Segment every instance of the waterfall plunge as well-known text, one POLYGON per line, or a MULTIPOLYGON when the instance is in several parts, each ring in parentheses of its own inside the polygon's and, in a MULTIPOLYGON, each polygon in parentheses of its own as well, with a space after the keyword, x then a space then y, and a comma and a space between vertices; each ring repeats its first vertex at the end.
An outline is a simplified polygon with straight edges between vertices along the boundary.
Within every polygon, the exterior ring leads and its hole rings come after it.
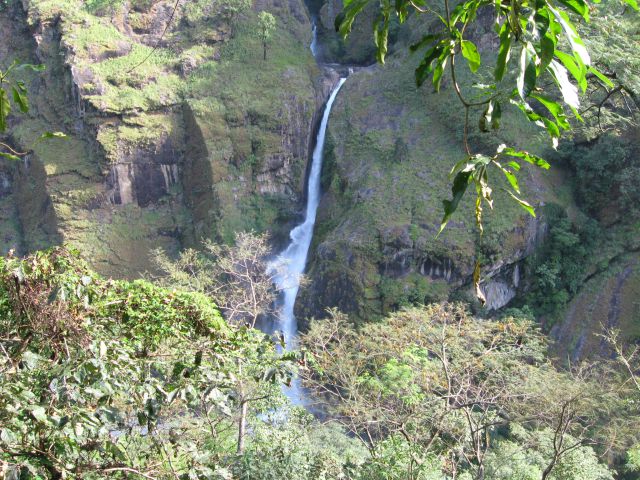
MULTIPOLYGON (((308 179, 306 213, 304 222, 293 229, 290 233, 291 242, 288 246, 269 267, 270 271, 275 273, 275 283, 282 292, 281 297, 281 308, 278 315, 279 327, 283 334, 288 348, 295 347, 297 332, 297 323, 294 314, 294 306, 300 284, 300 279, 305 267, 320 199, 320 182, 325 136, 327 126, 332 106, 339 91, 347 78, 341 78, 329 97, 324 110, 313 153, 310 173, 308 179)), ((284 391, 294 404, 304 405, 304 396, 297 378, 290 387, 284 391)))

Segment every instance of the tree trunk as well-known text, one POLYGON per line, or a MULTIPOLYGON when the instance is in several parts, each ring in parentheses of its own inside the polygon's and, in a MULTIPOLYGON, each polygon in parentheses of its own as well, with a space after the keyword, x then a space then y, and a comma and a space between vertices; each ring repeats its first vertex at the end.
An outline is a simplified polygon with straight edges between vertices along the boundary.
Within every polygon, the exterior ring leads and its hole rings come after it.
POLYGON ((267 44, 265 40, 263 43, 263 60, 266 61, 267 59, 267 44))
POLYGON ((243 452, 245 445, 245 436, 246 432, 247 418, 248 404, 246 400, 242 399, 241 402, 240 417, 238 423, 238 429, 237 452, 239 454, 243 452))
POLYGON ((542 475, 541 480, 545 480, 548 478, 552 471, 554 467, 556 462, 555 458, 554 458, 551 463, 547 466, 542 475))

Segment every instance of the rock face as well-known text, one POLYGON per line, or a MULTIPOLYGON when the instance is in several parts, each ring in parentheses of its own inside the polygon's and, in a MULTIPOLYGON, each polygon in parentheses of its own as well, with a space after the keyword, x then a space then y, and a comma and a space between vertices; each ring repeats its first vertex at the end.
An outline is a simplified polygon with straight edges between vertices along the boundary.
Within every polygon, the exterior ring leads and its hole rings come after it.
MULTIPOLYGON (((315 19, 318 37, 318 55, 321 60, 328 63, 337 63, 351 65, 369 65, 375 62, 375 48, 372 42, 372 27, 378 7, 374 2, 368 4, 354 22, 348 41, 344 41, 335 30, 334 20, 343 8, 343 0, 330 0, 323 2, 309 2, 315 19)), ((392 32, 391 44, 395 38, 392 32)))
MULTIPOLYGON (((419 59, 402 55, 398 46, 398 53, 390 58, 385 67, 376 66, 359 70, 348 79, 334 106, 328 129, 323 177, 323 193, 308 272, 309 282, 299 295, 298 318, 323 316, 325 308, 335 306, 362 319, 370 319, 406 304, 438 301, 452 297, 473 300, 469 287, 477 252, 483 256, 483 288, 488 298, 488 310, 500 308, 513 299, 522 282, 522 268, 519 264, 541 242, 545 232, 544 219, 533 219, 500 191, 500 180, 496 177, 494 187, 497 214, 485 211, 485 235, 478 239, 473 220, 472 198, 467 198, 445 231, 436 238, 442 217, 441 200, 449 197, 450 187, 446 174, 454 163, 464 156, 460 139, 463 122, 451 88, 446 85, 440 95, 417 89, 413 83, 413 71, 419 59)), ((549 182, 533 170, 523 169, 522 183, 529 201, 539 204, 553 197, 549 182)), ((505 138, 513 143, 522 143, 517 139, 505 138)), ((491 141, 500 143, 500 138, 492 137, 491 141)))
POLYGON ((199 0, 180 6, 165 33, 175 2, 156 1, 98 6, 77 0, 53 5, 39 0, 27 0, 0 13, 0 35, 10 40, 0 51, 2 62, 9 63, 13 56, 48 66, 43 74, 28 76, 33 116, 15 119, 11 137, 16 146, 29 148, 42 131, 64 131, 69 138, 37 145, 24 165, 4 168, 0 173, 0 214, 9 220, 0 235, 4 252, 10 248, 26 251, 65 241, 83 252, 99 272, 121 276, 135 276, 150 268, 149 251, 160 246, 173 252, 204 237, 230 240, 237 229, 271 230, 294 216, 303 198, 308 144, 313 132, 315 111, 323 102, 319 70, 308 49, 311 26, 302 0, 262 2, 230 23, 199 0), (259 9, 269 9, 277 18, 279 28, 270 45, 269 61, 263 63, 260 40, 253 34, 259 9))
POLYGON ((597 253, 597 258, 591 259, 598 268, 591 273, 581 290, 569 303, 563 317, 551 328, 551 336, 556 341, 554 345, 554 354, 559 358, 575 361, 612 355, 609 345, 602 339, 603 327, 621 331, 620 340, 634 344, 640 340, 640 305, 637 300, 640 296, 640 239, 634 226, 625 226, 614 233, 619 245, 609 242, 609 248, 597 253))

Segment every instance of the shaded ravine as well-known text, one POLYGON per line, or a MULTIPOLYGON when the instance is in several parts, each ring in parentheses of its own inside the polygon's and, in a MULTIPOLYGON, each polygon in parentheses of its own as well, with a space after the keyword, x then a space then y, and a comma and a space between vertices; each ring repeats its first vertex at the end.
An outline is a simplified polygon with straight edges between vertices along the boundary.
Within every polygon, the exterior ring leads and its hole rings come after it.
MULTIPOLYGON (((304 271, 311 242, 320 198, 320 184, 324 145, 326 130, 333 103, 346 78, 341 78, 332 91, 326 104, 317 136, 307 186, 307 202, 304 222, 292 229, 290 233, 291 243, 269 265, 268 269, 273 275, 277 288, 281 290, 280 305, 276 327, 283 335, 288 349, 295 348, 298 330, 294 310, 295 303, 300 285, 301 276, 304 271)), ((305 398, 299 379, 294 379, 291 386, 285 389, 285 393, 295 405, 305 405, 305 398)))

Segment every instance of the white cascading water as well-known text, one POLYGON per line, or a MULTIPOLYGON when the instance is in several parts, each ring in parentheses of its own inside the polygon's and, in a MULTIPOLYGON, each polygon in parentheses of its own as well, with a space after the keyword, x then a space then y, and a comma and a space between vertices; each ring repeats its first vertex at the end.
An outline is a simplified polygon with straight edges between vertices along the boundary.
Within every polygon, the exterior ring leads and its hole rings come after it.
MULTIPOLYGON (((278 317, 280 330, 284 336, 286 344, 289 349, 295 347, 297 333, 297 323, 294 313, 294 307, 300 284, 300 279, 305 267, 314 227, 318 205, 320 200, 320 183, 325 135, 331 109, 335 99, 346 78, 341 78, 331 94, 326 104, 317 137, 315 147, 313 152, 311 168, 308 180, 306 213, 304 222, 293 229, 290 233, 291 242, 288 246, 268 268, 273 273, 276 285, 281 291, 281 307, 278 317)), ((298 380, 294 380, 291 387, 284 390, 286 394, 294 404, 304 405, 304 395, 298 380)))
POLYGON ((317 21, 313 20, 312 27, 312 40, 310 44, 310 48, 311 52, 314 57, 317 57, 317 27, 316 22, 317 21))

